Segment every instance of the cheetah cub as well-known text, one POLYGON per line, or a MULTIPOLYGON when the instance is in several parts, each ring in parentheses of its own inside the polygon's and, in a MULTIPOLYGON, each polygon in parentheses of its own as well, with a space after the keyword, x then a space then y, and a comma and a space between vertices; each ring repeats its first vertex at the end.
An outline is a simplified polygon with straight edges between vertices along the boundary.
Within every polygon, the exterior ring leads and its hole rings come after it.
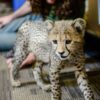
POLYGON ((51 90, 51 100, 61 100, 61 95, 60 76, 60 72, 63 67, 62 66, 68 67, 68 69, 74 69, 72 70, 76 73, 75 74, 79 87, 83 93, 85 100, 94 100, 94 96, 91 88, 88 81, 87 76, 84 69, 85 61, 84 53, 83 49, 84 41, 84 33, 86 25, 85 21, 83 19, 79 18, 78 18, 74 20, 65 20, 53 22, 51 21, 47 21, 43 22, 41 21, 31 22, 29 21, 24 23, 19 30, 18 35, 17 33, 16 47, 14 56, 13 61, 13 66, 11 70, 10 69, 10 74, 12 86, 19 86, 21 85, 20 81, 18 81, 16 77, 20 68, 19 66, 20 66, 22 62, 31 51, 36 57, 36 62, 33 71, 35 80, 38 85, 44 90, 52 89, 51 90), (50 80, 50 84, 45 84, 42 79, 41 74, 42 76, 42 70, 41 70, 44 64, 48 64, 49 66, 50 71, 49 72, 50 80), (68 64, 69 66, 69 67, 67 66, 68 64))

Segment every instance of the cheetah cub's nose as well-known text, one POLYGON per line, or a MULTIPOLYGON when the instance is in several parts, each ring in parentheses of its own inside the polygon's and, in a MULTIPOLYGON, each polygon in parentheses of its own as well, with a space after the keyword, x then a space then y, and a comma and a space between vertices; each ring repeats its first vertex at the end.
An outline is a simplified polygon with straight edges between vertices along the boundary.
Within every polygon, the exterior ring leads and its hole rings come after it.
POLYGON ((57 52, 61 55, 62 55, 66 52, 62 51, 64 52, 57 52))
POLYGON ((58 52, 57 54, 60 58, 62 60, 66 60, 69 54, 69 52, 66 53, 65 51, 61 52, 58 52))

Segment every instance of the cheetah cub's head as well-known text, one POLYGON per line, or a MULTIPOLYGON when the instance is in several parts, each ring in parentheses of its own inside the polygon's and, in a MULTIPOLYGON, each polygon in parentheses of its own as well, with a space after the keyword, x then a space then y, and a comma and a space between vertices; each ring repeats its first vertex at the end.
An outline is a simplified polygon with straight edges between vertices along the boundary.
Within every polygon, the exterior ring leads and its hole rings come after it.
POLYGON ((84 33, 86 25, 86 24, 85 20, 81 19, 82 18, 78 18, 74 20, 65 20, 53 22, 51 21, 46 21, 48 30, 49 30, 49 39, 52 44, 52 48, 57 56, 62 60, 65 60, 70 58, 71 51, 72 53, 74 49, 72 48, 75 48, 74 44, 77 43, 82 43, 83 41, 84 33))

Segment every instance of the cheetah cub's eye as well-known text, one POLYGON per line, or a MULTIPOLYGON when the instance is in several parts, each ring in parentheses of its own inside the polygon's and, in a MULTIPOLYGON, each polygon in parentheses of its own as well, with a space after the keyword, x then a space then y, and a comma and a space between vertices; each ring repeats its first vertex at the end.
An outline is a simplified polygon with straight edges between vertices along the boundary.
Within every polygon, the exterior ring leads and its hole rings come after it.
POLYGON ((71 42, 71 40, 66 40, 65 42, 66 44, 70 44, 71 42))
POLYGON ((56 44, 57 44, 57 40, 53 40, 53 43, 56 44))

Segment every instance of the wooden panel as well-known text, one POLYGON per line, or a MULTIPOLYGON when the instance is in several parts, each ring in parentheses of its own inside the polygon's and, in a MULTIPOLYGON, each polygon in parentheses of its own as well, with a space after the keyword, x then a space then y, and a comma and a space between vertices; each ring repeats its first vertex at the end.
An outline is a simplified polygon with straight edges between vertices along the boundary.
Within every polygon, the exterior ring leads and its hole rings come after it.
POLYGON ((89 4, 89 7, 87 17, 88 17, 87 24, 87 30, 88 30, 96 36, 100 37, 100 27, 98 17, 98 0, 88 0, 89 4))

